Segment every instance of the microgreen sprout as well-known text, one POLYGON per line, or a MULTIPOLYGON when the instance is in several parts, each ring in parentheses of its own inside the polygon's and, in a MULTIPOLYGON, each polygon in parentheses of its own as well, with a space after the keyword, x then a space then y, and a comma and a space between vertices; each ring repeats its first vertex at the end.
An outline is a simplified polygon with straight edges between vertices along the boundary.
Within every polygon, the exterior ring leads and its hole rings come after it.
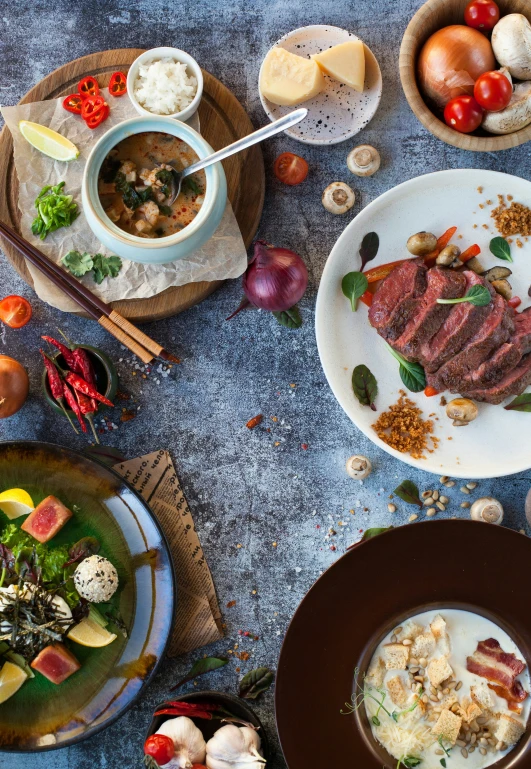
POLYGON ((414 756, 410 756, 406 755, 399 758, 397 764, 396 769, 400 769, 401 764, 408 769, 412 769, 418 766, 422 761, 422 759, 414 756))
POLYGON ((364 681, 364 686, 360 684, 358 679, 359 675, 359 668, 355 668, 355 690, 351 697, 351 703, 346 702, 345 704, 347 711, 340 710, 340 714, 345 715, 350 715, 358 710, 362 704, 367 699, 371 699, 377 703, 378 707, 375 714, 371 719, 374 726, 379 726, 380 722, 378 715, 382 709, 390 718, 395 719, 393 714, 383 704, 387 695, 384 689, 371 686, 364 681), (380 700, 373 692, 376 692, 381 698, 380 700))

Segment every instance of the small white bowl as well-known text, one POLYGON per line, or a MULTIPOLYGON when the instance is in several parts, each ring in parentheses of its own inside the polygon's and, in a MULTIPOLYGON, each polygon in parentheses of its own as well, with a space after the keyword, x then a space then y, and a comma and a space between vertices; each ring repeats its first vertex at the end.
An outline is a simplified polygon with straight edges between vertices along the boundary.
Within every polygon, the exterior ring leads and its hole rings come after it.
POLYGON ((127 78, 127 93, 135 109, 143 116, 166 117, 174 118, 184 122, 190 119, 198 109, 203 94, 203 77, 201 68, 196 60, 187 53, 179 49, 171 47, 158 47, 144 52, 130 66, 127 78), (151 112, 140 105, 134 94, 134 85, 138 75, 140 66, 164 58, 171 58, 186 65, 188 73, 197 79, 197 92, 191 104, 184 110, 170 114, 161 115, 151 112))

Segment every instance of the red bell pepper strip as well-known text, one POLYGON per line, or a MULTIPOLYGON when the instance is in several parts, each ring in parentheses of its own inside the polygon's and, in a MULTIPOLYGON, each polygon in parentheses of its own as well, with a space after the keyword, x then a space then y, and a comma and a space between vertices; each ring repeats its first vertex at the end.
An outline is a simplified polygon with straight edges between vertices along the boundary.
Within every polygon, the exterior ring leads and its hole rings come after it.
POLYGON ((99 393, 96 389, 95 386, 88 383, 81 377, 77 374, 73 372, 66 372, 64 379, 75 389, 90 397, 95 399, 108 406, 112 407, 115 405, 104 396, 99 393))
POLYGON ((121 72, 114 72, 111 77, 108 88, 110 94, 115 97, 120 97, 124 95, 127 91, 127 79, 125 74, 121 72))
POLYGON ((464 263, 465 263, 471 259, 478 256, 481 252, 481 248, 476 243, 467 249, 459 256, 459 260, 464 263))
POLYGON ((47 373, 50 388, 53 398, 57 401, 75 432, 77 435, 78 433, 65 407, 63 383, 61 379, 58 371, 53 361, 42 350, 40 350, 47 373))
POLYGON ((427 397, 432 397, 440 393, 437 391, 434 387, 428 386, 427 386, 424 391, 424 395, 427 397))
POLYGON ((74 114, 81 114, 81 109, 83 100, 80 94, 76 93, 75 94, 71 94, 65 97, 62 104, 63 108, 68 111, 74 114))
POLYGON ((522 300, 517 296, 515 296, 508 300, 508 305, 515 309, 522 303, 522 300))
POLYGON ((95 78, 91 76, 87 76, 81 80, 78 84, 78 92, 83 99, 93 96, 98 96, 100 92, 99 86, 95 78))
POLYGON ((87 428, 85 423, 79 406, 74 395, 71 390, 65 382, 62 382, 63 386, 64 394, 66 400, 70 408, 76 415, 79 423, 83 432, 83 433, 87 433, 87 428))

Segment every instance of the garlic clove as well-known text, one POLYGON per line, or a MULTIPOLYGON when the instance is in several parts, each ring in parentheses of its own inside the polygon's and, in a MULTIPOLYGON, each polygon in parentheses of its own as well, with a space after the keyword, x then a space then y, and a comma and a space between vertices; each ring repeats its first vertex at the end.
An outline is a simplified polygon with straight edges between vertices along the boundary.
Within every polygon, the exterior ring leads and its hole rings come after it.
POLYGON ((173 740, 175 748, 175 753, 168 765, 168 769, 189 769, 196 763, 203 764, 206 753, 206 743, 200 729, 196 726, 192 720, 185 716, 181 716, 176 718, 165 721, 157 731, 158 734, 162 734, 168 736, 173 740))
POLYGON ((244 766, 248 769, 262 767, 265 761, 258 751, 260 744, 260 739, 255 730, 248 727, 237 727, 231 723, 217 730, 213 736, 206 745, 206 761, 208 769, 239 769, 244 766))

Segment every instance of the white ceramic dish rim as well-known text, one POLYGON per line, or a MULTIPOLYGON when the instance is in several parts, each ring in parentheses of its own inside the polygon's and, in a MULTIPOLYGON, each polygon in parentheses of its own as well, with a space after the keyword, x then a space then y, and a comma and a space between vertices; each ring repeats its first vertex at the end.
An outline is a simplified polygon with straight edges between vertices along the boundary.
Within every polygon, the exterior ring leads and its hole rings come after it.
MULTIPOLYGON (((280 38, 269 48, 267 54, 273 48, 279 45, 293 36, 309 30, 335 30, 339 32, 349 34, 351 39, 361 41, 371 56, 377 68, 379 75, 379 86, 378 107, 381 101, 383 88, 383 80, 379 63, 375 55, 366 43, 359 37, 355 33, 351 33, 343 28, 332 25, 309 25, 292 30, 285 34, 280 38)), ((333 139, 324 139, 302 138, 294 134, 288 129, 285 133, 292 138, 301 143, 317 146, 327 146, 342 143, 359 134, 361 129, 357 128, 346 134, 333 139)), ((273 121, 277 118, 269 107, 260 87, 261 74, 266 56, 259 69, 258 88, 259 96, 263 108, 270 120, 273 121)), ((305 106, 303 102, 296 106, 305 106)))
POLYGON ((204 84, 202 70, 197 61, 189 54, 183 50, 171 47, 160 47, 150 49, 139 55, 130 66, 127 77, 127 93, 132 104, 141 115, 155 117, 168 117, 184 121, 188 120, 198 109, 203 93, 204 84), (170 57, 182 63, 192 70, 192 74, 197 80, 197 92, 189 106, 179 112, 163 115, 151 112, 140 105, 134 94, 134 86, 140 65, 150 61, 154 61, 170 57))
POLYGON ((106 230, 123 243, 151 250, 161 249, 184 242, 203 225, 212 212, 219 190, 219 172, 215 164, 205 169, 206 179, 205 200, 198 214, 192 222, 174 235, 150 240, 127 233, 110 220, 106 214, 97 193, 97 179, 101 165, 96 166, 95 156, 100 152, 102 146, 106 146, 105 155, 122 140, 130 135, 158 130, 154 124, 161 122, 168 127, 167 133, 186 141, 201 158, 208 156, 213 151, 202 136, 189 126, 173 118, 151 115, 151 116, 132 118, 113 127, 101 137, 93 148, 87 160, 82 183, 86 201, 92 213, 106 230), (118 132, 122 134, 121 138, 111 141, 118 132))
MULTIPOLYGON (((453 174, 466 174, 475 173, 488 175, 492 178, 498 177, 506 183, 511 178, 530 184, 528 180, 512 175, 486 169, 450 169, 422 175, 406 181, 387 191, 368 204, 345 228, 337 240, 326 262, 321 278, 316 302, 315 319, 316 341, 321 363, 326 379, 337 401, 353 424, 373 443, 387 453, 404 463, 421 470, 439 475, 447 474, 443 466, 434 467, 428 458, 422 465, 408 454, 402 453, 390 447, 379 438, 374 431, 357 422, 351 414, 350 406, 342 397, 339 386, 335 386, 333 372, 328 372, 325 364, 326 328, 330 321, 330 313, 325 303, 323 286, 329 283, 336 252, 340 250, 343 240, 349 237, 354 226, 363 226, 365 220, 370 219, 372 211, 382 204, 400 195, 400 191, 416 186, 420 186, 430 177, 448 178, 453 174)), ((476 466, 473 475, 469 472, 452 469, 450 475, 454 478, 468 478, 473 477, 479 480, 508 476, 529 470, 531 463, 531 456, 527 463, 515 466, 497 473, 481 471, 480 466, 476 466)))

